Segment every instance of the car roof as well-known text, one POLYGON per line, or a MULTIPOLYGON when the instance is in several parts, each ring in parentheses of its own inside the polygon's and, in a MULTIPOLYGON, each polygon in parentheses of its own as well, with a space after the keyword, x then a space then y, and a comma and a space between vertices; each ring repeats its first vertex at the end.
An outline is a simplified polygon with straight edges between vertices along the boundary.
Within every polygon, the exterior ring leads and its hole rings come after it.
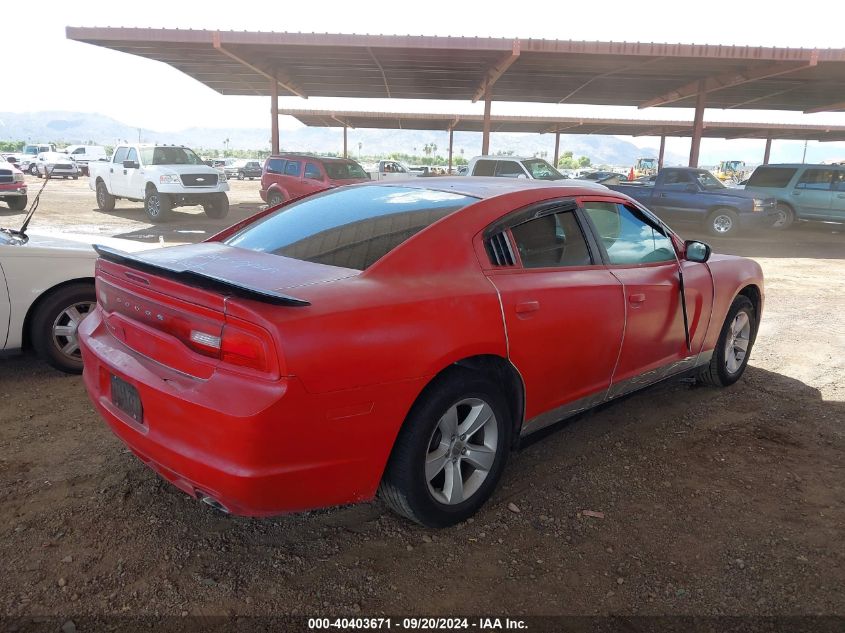
MULTIPOLYGON (((291 158, 309 160, 330 161, 343 162, 341 161, 355 162, 354 159, 349 158, 321 156, 317 155, 293 153, 283 153, 279 154, 273 154, 268 158, 291 158)), ((390 161, 394 163, 399 161, 390 161)))
POLYGON ((362 183, 361 186, 401 187, 451 192, 483 199, 525 190, 551 188, 569 189, 572 195, 596 193, 619 195, 603 185, 581 180, 561 180, 551 181, 516 178, 462 176, 443 176, 445 177, 398 179, 362 183))
POLYGON ((759 165, 758 168, 780 167, 781 168, 819 168, 824 169, 828 168, 837 169, 845 169, 845 165, 837 164, 824 164, 802 163, 771 163, 763 165, 759 165))
POLYGON ((485 159, 486 160, 513 160, 517 161, 530 160, 544 160, 546 159, 541 159, 535 156, 519 156, 497 155, 483 155, 479 156, 474 156, 471 160, 485 159))

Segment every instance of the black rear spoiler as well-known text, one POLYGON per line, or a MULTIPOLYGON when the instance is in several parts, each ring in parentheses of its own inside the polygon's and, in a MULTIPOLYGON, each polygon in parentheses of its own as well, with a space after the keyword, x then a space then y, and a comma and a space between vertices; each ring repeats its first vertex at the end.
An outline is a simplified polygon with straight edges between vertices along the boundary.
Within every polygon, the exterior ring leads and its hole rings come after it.
POLYGON ((147 261, 131 254, 102 245, 94 244, 93 248, 102 259, 138 270, 146 272, 231 296, 235 296, 271 304, 293 307, 302 307, 311 305, 309 301, 289 296, 269 290, 256 288, 239 282, 182 268, 174 268, 147 261))

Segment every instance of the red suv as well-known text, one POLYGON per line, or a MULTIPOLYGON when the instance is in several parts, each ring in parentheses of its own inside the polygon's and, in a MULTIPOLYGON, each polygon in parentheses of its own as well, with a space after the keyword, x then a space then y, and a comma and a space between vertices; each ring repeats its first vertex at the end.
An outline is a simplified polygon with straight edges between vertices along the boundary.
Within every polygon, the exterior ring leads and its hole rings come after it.
POLYGON ((291 199, 315 192, 344 185, 367 181, 371 178, 355 160, 304 155, 287 154, 283 156, 271 156, 265 160, 261 181, 260 197, 272 207, 291 199))

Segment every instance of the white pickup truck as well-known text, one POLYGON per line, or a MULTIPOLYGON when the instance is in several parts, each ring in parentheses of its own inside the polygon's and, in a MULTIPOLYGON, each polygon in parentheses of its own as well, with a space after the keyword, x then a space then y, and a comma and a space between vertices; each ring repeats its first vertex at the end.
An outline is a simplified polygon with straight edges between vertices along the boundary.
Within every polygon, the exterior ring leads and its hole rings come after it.
POLYGON ((376 168, 368 171, 372 180, 401 179, 415 177, 420 174, 411 171, 407 166, 400 162, 392 160, 380 160, 376 168))
POLYGON ((174 207, 200 204, 209 218, 219 219, 225 217, 229 210, 229 201, 226 193, 229 189, 225 175, 204 163, 191 149, 182 146, 139 144, 117 146, 110 162, 89 162, 89 187, 95 191, 99 210, 107 212, 113 210, 117 199, 143 201, 145 210, 152 222, 163 222, 168 220, 174 207))

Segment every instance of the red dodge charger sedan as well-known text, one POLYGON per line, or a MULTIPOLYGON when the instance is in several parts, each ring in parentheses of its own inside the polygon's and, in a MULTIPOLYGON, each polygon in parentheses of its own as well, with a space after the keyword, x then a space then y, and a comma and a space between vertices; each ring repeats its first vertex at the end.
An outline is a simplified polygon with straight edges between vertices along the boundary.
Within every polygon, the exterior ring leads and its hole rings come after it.
POLYGON ((184 492, 229 513, 262 516, 367 500, 378 494, 396 512, 427 526, 446 526, 468 518, 489 498, 518 439, 574 414, 673 376, 693 374, 712 385, 729 386, 743 375, 764 304, 761 268, 748 259, 713 255, 703 242, 684 241, 636 201, 599 185, 464 177, 363 184, 321 192, 263 212, 204 242, 131 255, 100 246, 96 277, 98 306, 80 327, 86 387, 96 407, 112 429, 142 461, 184 492))

